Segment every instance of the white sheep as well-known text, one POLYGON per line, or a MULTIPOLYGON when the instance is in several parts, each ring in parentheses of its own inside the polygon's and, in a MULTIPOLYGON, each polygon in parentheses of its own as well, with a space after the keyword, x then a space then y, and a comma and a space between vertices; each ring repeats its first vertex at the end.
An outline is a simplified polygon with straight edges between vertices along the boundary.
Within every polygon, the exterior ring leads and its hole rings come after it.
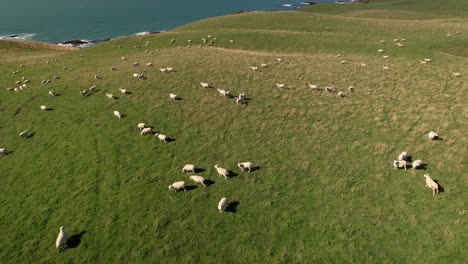
POLYGON ((56 248, 59 253, 60 253, 63 248, 64 250, 64 248, 67 244, 68 239, 68 235, 64 228, 64 226, 61 226, 60 229, 59 233, 56 240, 56 248))
POLYGON ((412 165, 412 169, 415 170, 421 167, 422 167, 423 163, 422 160, 418 160, 420 159, 413 161, 412 165))
POLYGON ((365 63, 361 63, 360 66, 362 67, 366 67, 368 65, 365 63))
POLYGON ((248 170, 248 172, 251 172, 252 164, 251 162, 240 162, 242 163, 238 163, 238 167, 243 171, 248 170))
POLYGON ((43 105, 41 105, 40 108, 42 111, 46 111, 48 109, 47 106, 43 105))
POLYGON ((340 97, 345 97, 346 96, 344 92, 340 91, 341 92, 338 92, 337 96, 340 97))
POLYGON ((316 85, 308 83, 307 85, 310 89, 315 90, 317 90, 318 89, 318 85, 316 85))
POLYGON ((167 136, 160 133, 155 133, 155 136, 161 141, 165 141, 163 142, 167 143, 167 136))
POLYGON ((187 164, 182 168, 182 172, 190 172, 195 173, 195 165, 193 164, 187 164))
POLYGON ((84 97, 88 95, 88 90, 83 90, 79 92, 82 97, 84 97))
POLYGON ((235 41, 231 39, 229 42, 231 43, 235 43, 235 41))
POLYGON ((200 82, 200 85, 204 88, 210 88, 210 87, 209 83, 205 82, 200 82))
POLYGON ((195 183, 199 183, 203 185, 205 187, 207 186, 204 183, 205 179, 203 177, 195 175, 191 175, 190 177, 189 175, 189 179, 195 182, 195 183))
POLYGON ((102 77, 96 74, 95 73, 94 78, 97 80, 102 79, 102 77))
POLYGON ((119 118, 120 120, 122 117, 122 116, 120 112, 118 111, 114 111, 113 113, 115 117, 119 118))
POLYGON ((324 90, 327 92, 334 92, 334 88, 331 86, 325 86, 324 90))
POLYGON ((407 167, 407 162, 404 160, 394 160, 393 164, 394 168, 394 169, 401 168, 405 168, 403 169, 407 170, 406 165, 407 167))
POLYGON ((175 71, 173 67, 166 67, 166 72, 174 72, 175 71))
POLYGON ((240 97, 239 97, 237 98, 236 99, 236 104, 241 105, 244 103, 244 99, 240 97))
POLYGON ((145 128, 146 124, 142 122, 143 123, 140 123, 136 126, 141 130, 143 130, 145 128))
POLYGON ((123 94, 127 94, 128 93, 127 89, 119 88, 119 91, 123 94))
POLYGON ((457 72, 453 72, 453 76, 456 77, 461 77, 461 73, 457 72))
POLYGON ((349 86, 348 89, 348 91, 353 92, 355 89, 355 87, 353 86, 349 86))
POLYGON ((108 93, 104 94, 111 100, 115 100, 114 96, 113 95, 113 94, 108 93))
POLYGON ((153 66, 153 63, 149 62, 149 63, 144 64, 149 67, 153 66))
POLYGON ((219 167, 219 164, 217 164, 213 167, 216 168, 218 175, 219 176, 223 176, 225 179, 226 180, 228 179, 229 173, 227 169, 219 167))
POLYGON ((139 62, 136 62, 132 63, 132 66, 134 67, 139 66, 139 62))
POLYGON ((439 136, 436 132, 432 131, 431 130, 428 134, 428 138, 431 140, 435 140, 439 138, 439 136))
POLYGON ((143 136, 147 134, 151 134, 152 132, 152 128, 150 127, 146 127, 148 128, 143 128, 141 131, 141 135, 143 136))
POLYGON ((380 53, 382 53, 386 51, 383 49, 380 49, 376 50, 380 53))
POLYGON ((403 152, 399 154, 398 159, 399 160, 406 160, 408 156, 408 153, 405 151, 403 151, 403 152))
POLYGON ((96 86, 94 85, 95 86, 91 86, 88 90, 91 92, 95 92, 96 90, 96 86))
POLYGON ((384 40, 380 40, 380 44, 381 42, 382 44, 386 42, 384 40))
POLYGON ((52 96, 55 96, 56 94, 56 92, 52 90, 51 89, 48 93, 52 96))
POLYGON ((425 187, 431 188, 433 192, 433 196, 434 195, 439 193, 439 185, 431 178, 429 174, 425 174, 424 176, 426 180, 426 184, 425 187))
POLYGON ((26 130, 21 132, 20 131, 19 136, 22 138, 27 138, 29 135, 29 130, 26 130))
POLYGON ((261 63, 260 66, 263 68, 267 68, 268 66, 269 65, 265 63, 261 63))
POLYGON ((389 67, 387 66, 383 66, 383 70, 389 70, 389 67))
POLYGON ((217 89, 220 95, 226 97, 230 95, 230 91, 223 90, 221 89, 217 89))
POLYGON ((116 68, 115 67, 111 67, 112 72, 113 71, 116 71, 116 68))
POLYGON ((159 68, 160 72, 166 73, 167 69, 165 68, 159 68))
POLYGON ((346 60, 342 60, 341 59, 340 64, 347 64, 347 61, 346 60))
POLYGON ((185 182, 183 181, 177 181, 179 182, 174 182, 174 183, 168 186, 168 188, 169 190, 174 189, 175 191, 183 189, 185 191, 186 191, 185 186, 185 182))
POLYGON ((426 58, 424 58, 424 61, 427 62, 432 62, 432 59, 426 58))
POLYGON ((174 102, 177 98, 177 94, 171 93, 169 95, 170 99, 174 100, 174 102))
POLYGON ((278 62, 282 62, 284 60, 280 58, 276 58, 277 63, 278 62))
POLYGON ((0 154, 4 155, 8 155, 11 151, 7 150, 9 149, 4 148, 0 148, 0 154))
POLYGON ((127 60, 127 58, 123 56, 122 55, 121 60, 127 60))
POLYGON ((220 213, 223 213, 225 210, 228 204, 228 201, 226 197, 224 197, 219 201, 218 205, 218 209, 220 213))
POLYGON ((383 55, 383 58, 386 59, 390 56, 387 55, 383 55))
POLYGON ((283 83, 277 83, 275 84, 277 88, 285 88, 285 84, 283 83))
POLYGON ((258 67, 250 66, 250 67, 253 71, 257 71, 258 69, 258 67))

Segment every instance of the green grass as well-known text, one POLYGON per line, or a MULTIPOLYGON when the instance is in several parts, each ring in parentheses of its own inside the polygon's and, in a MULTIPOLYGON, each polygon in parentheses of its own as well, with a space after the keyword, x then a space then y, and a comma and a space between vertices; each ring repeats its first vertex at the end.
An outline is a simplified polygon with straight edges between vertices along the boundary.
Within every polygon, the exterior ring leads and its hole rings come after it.
POLYGON ((465 263, 467 258, 466 202, 468 181, 466 176, 467 114, 466 106, 467 24, 465 19, 428 21, 376 20, 293 12, 264 12, 242 14, 203 20, 160 35, 123 38, 78 51, 65 52, 47 49, 25 49, 0 41, 0 50, 9 53, 0 63, 0 146, 15 151, 0 158, 1 263, 429 263, 465 263), (207 188, 200 186, 186 192, 168 192, 167 185, 182 179, 194 186, 180 170, 187 162, 205 170, 198 174, 216 182, 207 188), (428 164, 427 171, 393 170, 392 161, 403 150, 428 164), (53 245, 61 224, 73 235, 85 231, 78 246, 57 254, 53 245), (350 85, 356 86, 356 91, 345 98, 306 88, 306 82, 333 86, 342 91, 350 85), (150 136, 140 137, 136 124, 143 121, 176 140, 165 144, 150 136), (217 94, 216 88, 230 90, 234 95, 244 91, 251 100, 243 108, 217 94), (445 189, 435 198, 425 186, 424 173, 430 173, 445 189), (223 196, 238 203, 235 213, 218 214, 216 205, 223 196), (226 181, 218 177, 213 167, 217 162, 239 175, 226 181), (7 92, 23 75, 32 81, 24 93, 7 92), (262 168, 251 173, 241 173, 235 166, 240 161, 250 161, 262 168), (86 98, 80 98, 78 91, 97 84, 99 91, 86 98), (19 139, 18 132, 29 128, 35 134, 30 139, 19 139), (199 45, 208 34, 218 39, 213 46, 199 45), (426 134, 433 129, 444 139, 430 142, 426 134), (392 38, 407 38, 404 48, 395 47, 392 38), (248 66, 268 63, 270 67, 254 72, 248 66), (165 74, 159 72, 158 67, 174 67, 177 72, 165 74), (61 78, 46 86, 40 82, 55 75, 61 78), (131 76, 135 72, 145 73, 147 80, 136 80, 131 76), (203 81, 209 81, 215 88, 205 90, 198 84, 203 81), (120 98, 112 103, 104 95, 112 92, 120 98), (119 121, 111 114, 117 109, 126 116, 119 121), (176 92, 183 100, 173 102, 167 95, 176 92), (54 109, 46 113, 38 110, 42 103, 54 109), (119 95, 119 87, 128 88, 132 95, 119 95), (285 91, 274 88, 276 82, 287 84, 285 91), (389 59, 383 59, 377 48, 384 48, 389 59), (55 89, 61 95, 53 98, 46 92, 55 89), (428 64, 418 63, 425 56, 434 60, 428 64), (462 72, 462 77, 454 78, 452 72, 462 72), (103 80, 94 80, 94 73, 102 76, 103 80), (188 38, 193 40, 192 47, 186 47, 188 38), (382 65, 389 65, 390 71, 382 71, 382 65), (445 36, 447 32, 453 32, 452 39, 445 36), (152 61, 154 68, 143 66, 152 61), (138 60, 142 66, 131 67, 138 60))

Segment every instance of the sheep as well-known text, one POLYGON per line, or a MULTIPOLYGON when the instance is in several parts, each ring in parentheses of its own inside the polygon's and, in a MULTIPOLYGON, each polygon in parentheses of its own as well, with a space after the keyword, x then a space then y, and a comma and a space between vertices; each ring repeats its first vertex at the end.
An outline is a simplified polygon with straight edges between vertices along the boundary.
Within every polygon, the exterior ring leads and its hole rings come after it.
POLYGON ((355 88, 354 86, 349 86, 348 89, 348 91, 353 92, 355 88))
POLYGON ((94 78, 97 80, 102 79, 102 77, 96 74, 95 73, 94 78))
POLYGON ((141 130, 143 130, 144 129, 146 124, 142 122, 143 123, 140 123, 136 126, 141 130))
POLYGON ((324 90, 327 92, 334 92, 334 88, 331 86, 325 86, 324 90))
POLYGON ((164 73, 168 70, 165 68, 160 68, 159 70, 164 73))
POLYGON ((115 100, 114 96, 112 95, 114 94, 106 93, 105 96, 106 96, 111 100, 115 100))
POLYGON ((203 185, 205 187, 207 186, 204 183, 205 179, 203 177, 195 175, 191 175, 190 177, 189 175, 189 179, 195 182, 195 183, 199 183, 203 185))
POLYGON ((113 71, 116 71, 116 68, 115 67, 111 67, 112 72, 113 71))
POLYGON ((65 67, 62 67, 62 70, 67 70, 69 68, 65 67))
POLYGON ((204 88, 210 88, 210 87, 209 83, 205 82, 200 82, 200 85, 204 88))
POLYGON ((220 95, 226 97, 228 97, 230 95, 230 91, 223 90, 221 89, 217 89, 220 95))
POLYGON ((186 191, 185 184, 185 182, 183 181, 177 181, 179 182, 174 182, 174 183, 168 186, 168 188, 169 190, 174 189, 175 191, 183 189, 185 191, 186 191))
POLYGON ((40 108, 42 111, 46 111, 48 109, 47 106, 43 105, 41 105, 40 108))
POLYGON ((269 65, 265 63, 261 63, 260 66, 263 68, 267 68, 268 66, 269 65))
POLYGON ((123 56, 122 55, 121 60, 127 60, 127 58, 123 56))
POLYGON ((406 171, 407 170, 406 168, 407 162, 403 160, 394 160, 393 164, 394 168, 394 169, 401 168, 403 167, 406 171))
POLYGON ((163 142, 167 143, 167 136, 160 133, 155 133, 155 136, 161 141, 165 141, 163 142))
POLYGON ((11 151, 5 148, 0 148, 0 154, 5 155, 9 155, 7 154, 11 153, 11 151))
POLYGON ((431 188, 433 192, 433 196, 434 195, 439 193, 439 185, 431 178, 429 174, 425 174, 424 176, 426 180, 426 184, 425 187, 431 188))
POLYGON ((7 91, 14 91, 15 88, 10 88, 12 87, 8 88, 7 87, 7 91))
POLYGON ((187 164, 182 168, 182 172, 190 172, 195 173, 195 165, 191 164, 187 164))
POLYGON ((431 130, 428 134, 428 138, 431 140, 435 140, 439 138, 439 136, 436 132, 432 131, 431 130))
POLYGON ((144 135, 152 133, 152 128, 150 127, 146 127, 148 128, 142 128, 141 131, 141 135, 144 136, 144 135))
POLYGON ((383 49, 380 49, 376 50, 380 53, 382 53, 386 51, 383 49))
POLYGON ((317 90, 318 89, 318 85, 316 85, 308 83, 307 85, 310 89, 315 90, 317 90))
POLYGON ((336 57, 341 57, 343 55, 341 54, 337 54, 336 57))
POLYGON ((401 43, 397 43, 396 45, 400 47, 404 47, 405 46, 401 43))
POLYGON ((174 68, 172 67, 166 67, 166 72, 175 72, 174 68))
POLYGON ((122 116, 120 112, 118 111, 114 111, 113 113, 115 117, 119 118, 120 120, 122 117, 122 116))
POLYGON ((226 180, 228 179, 229 173, 227 169, 219 167, 219 164, 217 164, 213 167, 216 168, 218 175, 219 176, 223 176, 225 179, 226 180))
POLYGON ((383 55, 383 58, 386 59, 390 56, 387 55, 383 55))
POLYGON ((177 98, 177 94, 171 93, 169 95, 170 99, 174 100, 174 102, 177 98))
POLYGON ((96 88, 95 84, 94 86, 91 86, 88 90, 91 92, 95 92, 97 88, 96 88))
POLYGON ((235 41, 231 39, 229 42, 231 43, 235 43, 235 41))
POLYGON ((17 88, 14 88, 15 93, 16 92, 19 92, 21 90, 17 88))
POLYGON ((236 99, 236 104, 241 105, 244 103, 244 99, 240 97, 239 97, 237 98, 236 99))
POLYGON ((29 130, 26 130, 21 132, 20 131, 19 136, 22 138, 27 138, 29 135, 29 130))
POLYGON ((346 60, 342 60, 341 59, 340 64, 346 64, 348 62, 346 60))
POLYGON ((393 39, 394 42, 398 42, 398 39, 393 39))
POLYGON ((418 160, 420 159, 416 160, 412 163, 412 169, 415 170, 422 167, 423 165, 423 164, 422 160, 418 160))
POLYGON ((88 90, 83 90, 79 92, 82 97, 84 97, 88 95, 88 90))
POLYGON ((346 96, 344 92, 340 91, 341 92, 338 92, 337 96, 340 97, 345 97, 346 96))
POLYGON ((389 70, 389 67, 387 66, 383 66, 383 70, 389 70))
POLYGON ((238 166, 241 170, 242 171, 248 170, 248 172, 251 172, 252 164, 251 162, 242 162, 237 164, 238 166))
POLYGON ((133 73, 133 77, 140 79, 145 79, 147 78, 143 75, 145 74, 133 73))
POLYGON ((253 71, 257 71, 258 69, 258 67, 250 66, 250 67, 253 71))
POLYGON ((452 34, 451 33, 447 33, 446 36, 447 37, 452 37, 452 34))
POLYGON ((380 44, 381 42, 382 44, 386 42, 384 40, 380 40, 380 44))
POLYGON ((24 80, 23 81, 24 84, 29 83, 30 83, 30 80, 28 79, 24 80))
POLYGON ((432 62, 432 59, 426 58, 424 58, 424 61, 427 62, 432 62))
POLYGON ((192 43, 193 41, 190 39, 187 40, 188 43, 192 43))
POLYGON ((121 88, 119 88, 119 90, 122 94, 126 94, 129 92, 125 89, 121 88))
POLYGON ((48 92, 51 96, 55 96, 56 94, 56 92, 52 90, 48 90, 50 91, 48 92))
POLYGON ((139 66, 139 62, 136 62, 132 63, 132 66, 134 67, 139 66))
POLYGON ((53 79, 57 80, 61 78, 58 76, 53 76, 53 79))
POLYGON ((277 63, 278 62, 282 62, 284 60, 280 58, 276 58, 277 63))
POLYGON ((63 248, 67 245, 68 235, 64 228, 64 226, 61 226, 60 229, 59 233, 56 239, 56 248, 58 252, 59 254, 63 248))
POLYGON ((223 213, 225 210, 228 204, 228 201, 226 197, 224 197, 219 201, 218 205, 218 209, 220 213, 223 213))
POLYGON ((362 67, 366 67, 368 65, 365 63, 361 63, 360 66, 362 67))
POLYGON ((461 73, 457 72, 453 72, 453 76, 456 77, 461 77, 461 73))
POLYGON ((406 160, 408 156, 408 153, 405 151, 403 151, 403 152, 399 154, 398 159, 399 160, 406 160))
POLYGON ((144 64, 149 67, 153 66, 153 63, 149 62, 149 63, 144 64))
POLYGON ((177 41, 175 39, 171 39, 171 43, 175 43, 177 41))
POLYGON ((277 83, 275 84, 277 88, 285 88, 285 84, 283 83, 277 83))

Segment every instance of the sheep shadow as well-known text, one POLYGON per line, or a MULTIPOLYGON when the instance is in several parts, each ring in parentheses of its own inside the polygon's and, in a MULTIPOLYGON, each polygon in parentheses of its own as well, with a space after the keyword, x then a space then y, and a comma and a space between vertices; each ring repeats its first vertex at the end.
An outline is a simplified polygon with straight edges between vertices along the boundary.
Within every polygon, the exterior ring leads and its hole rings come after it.
POLYGON ((227 212, 236 213, 237 211, 237 207, 239 204, 239 202, 237 201, 232 201, 234 202, 230 202, 227 206, 225 210, 225 212, 227 212))
POLYGON ((49 108, 45 109, 45 111, 54 111, 54 109, 52 108, 49 108))
POLYGON ((261 169, 261 166, 255 166, 251 168, 251 172, 253 172, 261 169))
POLYGON ((86 231, 83 231, 78 234, 77 234, 70 236, 67 242, 67 248, 73 249, 74 248, 78 247, 81 242, 81 238, 85 233, 86 235, 86 231))
POLYGON ((233 178, 238 176, 238 174, 230 170, 228 172, 228 178, 233 178))
POLYGON ((185 190, 188 191, 194 190, 198 188, 198 186, 192 185, 188 186, 185 186, 185 190))
POLYGON ((210 186, 214 184, 215 182, 215 181, 207 179, 205 179, 204 183, 206 186, 210 186))
POLYGON ((199 168, 195 168, 194 171, 194 173, 201 173, 205 171, 205 169, 199 168))
POLYGON ((28 139, 33 137, 36 133, 35 131, 34 133, 30 133, 26 138, 28 139))
POLYGON ((423 163, 418 167, 417 166, 416 170, 427 170, 427 168, 428 164, 424 163, 423 163))
POLYGON ((167 144, 168 143, 176 141, 174 138, 171 138, 167 137, 166 140, 167 144))
POLYGON ((439 184, 438 180, 434 180, 434 181, 438 186, 439 193, 445 192, 445 190, 443 186, 439 184))
POLYGON ((412 161, 412 156, 407 156, 404 160, 408 163, 412 163, 413 159, 412 161))
POLYGON ((180 97, 178 97, 174 98, 175 101, 179 101, 184 100, 180 97))

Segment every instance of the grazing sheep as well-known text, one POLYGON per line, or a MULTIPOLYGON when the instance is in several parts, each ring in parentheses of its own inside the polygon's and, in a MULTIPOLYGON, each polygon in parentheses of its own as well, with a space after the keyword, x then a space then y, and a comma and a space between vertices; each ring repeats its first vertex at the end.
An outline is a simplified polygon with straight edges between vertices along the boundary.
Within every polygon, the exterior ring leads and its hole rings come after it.
POLYGON ((83 90, 79 92, 82 97, 84 97, 88 95, 88 90, 83 90))
POLYGON ((405 168, 403 169, 407 170, 406 165, 407 167, 407 162, 403 160, 394 160, 393 164, 394 168, 394 169, 401 168, 405 168))
POLYGON ((141 130, 143 130, 144 129, 146 124, 144 123, 140 123, 136 126, 141 130))
POLYGON ((453 76, 456 77, 461 77, 461 73, 457 72, 453 72, 453 76))
POLYGON ((432 62, 432 59, 426 58, 424 58, 424 61, 427 62, 432 62))
POLYGON ((219 164, 217 164, 213 167, 216 168, 218 175, 219 176, 223 176, 225 179, 226 180, 228 179, 229 173, 227 169, 219 167, 219 164))
POLYGON ((210 87, 209 83, 205 82, 200 82, 200 85, 204 88, 210 88, 210 87))
POLYGON ((48 92, 51 96, 55 96, 56 94, 56 92, 52 90, 48 90, 50 91, 48 92))
POLYGON ((382 44, 386 42, 384 40, 380 40, 380 44, 381 42, 382 44))
POLYGON ((404 152, 400 153, 398 157, 398 160, 406 160, 408 156, 408 154, 405 150, 404 152))
POLYGON ((167 136, 159 133, 155 133, 155 136, 161 141, 165 141, 163 142, 167 143, 167 136))
POLYGON ((170 98, 171 99, 175 101, 177 98, 177 94, 171 93, 169 94, 170 98))
POLYGON ((88 90, 91 92, 95 92, 97 88, 96 88, 95 84, 94 86, 91 86, 88 90))
POLYGON ((277 83, 275 84, 277 88, 285 88, 285 84, 283 83, 277 83))
POLYGON ((230 91, 223 90, 221 89, 217 89, 220 95, 226 97, 228 97, 230 95, 230 91))
POLYGON ((114 111, 113 114, 114 112, 114 116, 120 119, 122 118, 122 116, 119 111, 114 111))
POLYGON ((26 130, 21 132, 20 131, 19 136, 22 138, 27 138, 29 135, 29 130, 26 130))
POLYGON ((64 228, 64 226, 61 226, 60 229, 59 233, 56 240, 56 248, 59 253, 60 253, 63 248, 67 245, 68 235, 64 228))
POLYGON ((15 88, 7 88, 7 91, 14 91, 15 88))
POLYGON ((174 183, 168 186, 168 188, 169 190, 174 189, 175 191, 183 189, 185 191, 186 191, 185 186, 185 182, 183 181, 177 181, 179 182, 174 182, 174 183))
POLYGON ((258 69, 258 67, 250 66, 250 67, 253 71, 257 71, 258 69))
POLYGON ((262 63, 259 65, 263 68, 269 67, 268 66, 268 64, 264 63, 262 63))
POLYGON ((424 176, 426 180, 426 184, 425 187, 431 188, 433 192, 433 196, 434 195, 439 193, 439 185, 431 178, 429 174, 425 174, 424 176))
POLYGON ((231 43, 235 43, 235 41, 233 40, 228 41, 231 43))
POLYGON ((334 88, 331 86, 325 86, 324 90, 327 92, 334 92, 334 88))
POLYGON ((349 86, 348 89, 348 91, 353 92, 355 88, 354 86, 349 86))
POLYGON ((146 63, 145 65, 150 67, 153 66, 153 63, 149 62, 151 63, 146 63))
POLYGON ((132 63, 132 66, 134 67, 139 66, 139 62, 136 62, 132 63))
POLYGON ((40 108, 42 111, 46 111, 47 110, 47 106, 43 105, 41 105, 40 108))
POLYGON ((389 70, 389 67, 387 66, 383 66, 383 70, 389 70))
POLYGON ((166 67, 166 72, 175 72, 174 68, 172 67, 166 67))
POLYGON ((108 93, 104 94, 111 100, 115 100, 114 96, 113 95, 113 94, 108 93))
POLYGON ((119 88, 119 90, 122 94, 126 94, 129 92, 125 89, 121 88, 119 88))
POLYGON ((236 104, 241 105, 244 103, 244 98, 239 97, 237 98, 236 99, 236 104))
POLYGON ((190 179, 196 183, 200 183, 201 184, 205 187, 207 186, 204 183, 205 179, 203 177, 195 175, 191 175, 193 176, 189 176, 189 180, 190 179))
POLYGON ((393 39, 394 42, 398 42, 398 39, 393 39))
POLYGON ((277 63, 278 62, 282 62, 284 60, 280 58, 276 58, 277 63))
POLYGON ((383 58, 386 59, 390 56, 387 55, 383 55, 383 58))
POLYGON ((360 67, 363 67, 368 66, 366 65, 368 64, 364 63, 359 64, 362 66, 360 67))
POLYGON ((190 172, 195 173, 195 165, 191 164, 187 164, 182 168, 182 172, 190 172))
POLYGON ((63 67, 62 70, 67 70, 68 68, 67 67, 63 67))
POLYGON ((418 160, 420 159, 416 160, 412 163, 412 169, 415 170, 422 167, 423 164, 422 160, 418 160))
POLYGON ((127 60, 127 58, 123 56, 122 55, 121 60, 127 60))
POLYGON ((5 148, 0 148, 0 154, 5 155, 9 155, 7 154, 11 153, 11 151, 5 148))
POLYGON ((346 64, 348 62, 346 60, 342 60, 341 59, 340 64, 346 64))
POLYGON ((115 67, 111 67, 112 72, 113 71, 116 71, 116 68, 115 67))
POLYGON ((102 77, 96 74, 95 73, 94 78, 97 80, 102 79, 102 77))
POLYGON ((164 73, 168 70, 165 68, 159 68, 160 71, 164 73))
POLYGON ((310 89, 315 90, 317 90, 318 89, 318 85, 316 85, 308 83, 307 85, 310 89))
POLYGON ((238 166, 241 170, 242 171, 248 170, 248 172, 251 172, 252 164, 251 162, 241 162, 243 163, 238 163, 238 166))
POLYGON ((218 204, 218 209, 220 213, 223 213, 225 210, 228 204, 228 201, 226 197, 223 197, 218 204))
POLYGON ((338 92, 337 96, 340 97, 345 97, 346 96, 344 92, 340 91, 341 92, 338 92))
POLYGON ((61 78, 58 76, 53 76, 53 79, 57 80, 61 78))
MULTIPOLYGON (((141 135, 143 136, 147 134, 151 134, 152 132, 152 128, 150 127, 145 128, 143 127, 141 131, 141 135)), ((140 126, 139 127, 140 129, 140 126)))
POLYGON ((386 51, 383 49, 380 49, 376 50, 380 53, 382 53, 386 51))
POLYGON ((432 131, 431 130, 428 134, 428 138, 431 140, 435 140, 439 138, 439 136, 436 132, 432 131))
POLYGON ((447 33, 446 36, 448 37, 452 37, 452 34, 451 33, 447 33))

